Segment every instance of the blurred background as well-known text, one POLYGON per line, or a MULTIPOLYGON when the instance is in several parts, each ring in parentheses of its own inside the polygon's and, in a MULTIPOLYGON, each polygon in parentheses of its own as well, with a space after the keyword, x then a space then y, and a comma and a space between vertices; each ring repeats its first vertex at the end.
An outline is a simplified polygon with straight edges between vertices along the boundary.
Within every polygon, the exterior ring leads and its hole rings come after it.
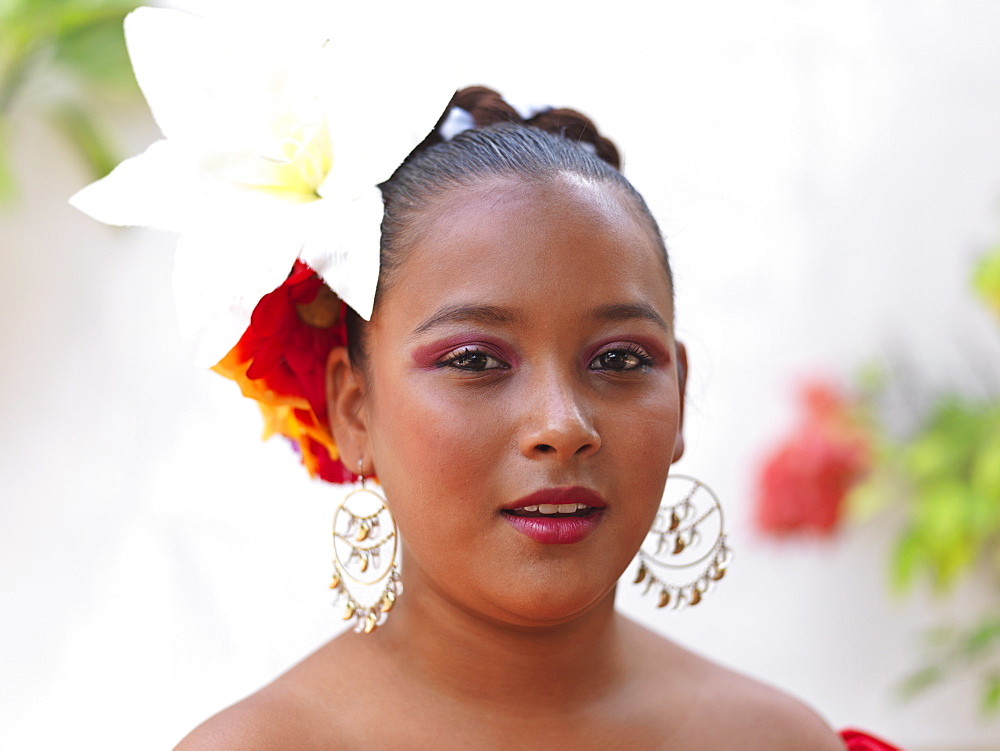
MULTIPOLYGON (((997 580, 1000 515, 1000 63, 1000 4, 969 0, 765 0, 761 2, 561 4, 515 0, 502 4, 381 2, 374 11, 325 3, 322 12, 342 43, 355 45, 358 68, 405 66, 408 53, 429 56, 522 102, 573 106, 591 115, 624 152, 626 173, 648 200, 666 233, 677 280, 678 330, 691 356, 686 455, 677 468, 711 484, 725 504, 735 560, 723 585, 692 610, 666 613, 625 584, 618 599, 625 612, 697 651, 803 698, 835 725, 866 728, 914 751, 1000 749, 1000 627, 997 580)), ((329 524, 339 489, 310 481, 283 442, 260 443, 260 414, 229 382, 187 362, 177 337, 169 282, 174 237, 159 232, 105 228, 67 206, 68 195, 159 137, 125 62, 119 23, 132 2, 10 0, 0 5, 0 719, 0 749, 169 747, 205 717, 250 693, 336 633, 340 622, 325 588, 330 569, 329 524)), ((294 30, 301 4, 257 2, 257 8, 294 30)), ((172 4, 195 10, 213 3, 172 4)))

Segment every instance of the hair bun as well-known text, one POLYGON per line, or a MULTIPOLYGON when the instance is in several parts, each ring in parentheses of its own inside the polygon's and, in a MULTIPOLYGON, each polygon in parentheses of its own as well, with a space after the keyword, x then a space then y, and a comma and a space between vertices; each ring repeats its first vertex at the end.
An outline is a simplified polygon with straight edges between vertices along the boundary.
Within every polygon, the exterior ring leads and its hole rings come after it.
POLYGON ((453 107, 458 107, 470 113, 477 128, 484 128, 494 124, 506 122, 521 123, 562 136, 578 143, 586 143, 592 145, 597 156, 620 171, 621 161, 618 150, 612 141, 601 135, 593 121, 578 111, 567 108, 556 108, 544 110, 525 120, 497 91, 484 86, 473 86, 459 90, 454 96, 445 114, 453 107))
POLYGON ((601 135, 593 121, 578 111, 566 108, 544 110, 526 121, 526 124, 550 132, 555 133, 574 141, 592 144, 596 155, 620 171, 621 165, 620 156, 618 150, 612 141, 601 135))
POLYGON ((459 90, 454 96, 448 109, 456 106, 469 112, 477 128, 482 128, 495 124, 505 122, 522 123, 523 119, 515 109, 503 99, 499 93, 487 87, 481 86, 473 86, 459 90))
POLYGON ((567 108, 552 108, 540 111, 526 120, 496 91, 485 86, 471 86, 456 91, 434 128, 418 146, 414 148, 407 160, 420 152, 444 142, 441 129, 450 112, 456 107, 468 112, 476 129, 480 129, 499 124, 508 123, 521 124, 539 129, 565 138, 578 144, 589 145, 596 156, 616 170, 621 172, 621 159, 618 149, 611 140, 601 135, 593 121, 578 111, 567 108))

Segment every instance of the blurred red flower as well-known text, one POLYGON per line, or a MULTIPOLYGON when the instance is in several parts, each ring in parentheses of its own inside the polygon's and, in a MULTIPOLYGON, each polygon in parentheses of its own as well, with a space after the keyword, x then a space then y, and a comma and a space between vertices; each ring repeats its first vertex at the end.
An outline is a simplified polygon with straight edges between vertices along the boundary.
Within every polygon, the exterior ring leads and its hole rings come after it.
POLYGON ((871 439, 857 415, 856 406, 831 384, 811 381, 802 388, 799 397, 803 413, 798 426, 764 460, 758 478, 755 503, 756 525, 762 533, 777 536, 800 534, 830 535, 837 529, 843 513, 844 500, 851 488, 866 474, 872 463, 871 439))

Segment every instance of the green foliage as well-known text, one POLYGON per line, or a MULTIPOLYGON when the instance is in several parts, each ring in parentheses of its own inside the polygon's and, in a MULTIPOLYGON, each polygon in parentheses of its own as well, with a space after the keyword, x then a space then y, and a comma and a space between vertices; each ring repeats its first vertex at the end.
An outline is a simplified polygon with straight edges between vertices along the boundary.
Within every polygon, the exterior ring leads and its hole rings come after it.
POLYGON ((117 160, 98 115, 107 96, 134 96, 137 91, 128 61, 122 31, 123 16, 137 4, 132 0, 0 0, 0 200, 14 196, 15 182, 9 166, 10 130, 6 125, 15 109, 29 102, 40 110, 65 135, 96 178, 106 173, 117 160))
POLYGON ((928 578, 939 592, 946 592, 977 562, 988 561, 987 552, 1000 541, 1000 403, 993 401, 969 402, 949 394, 934 406, 924 427, 910 440, 899 445, 899 460, 909 491, 909 525, 896 545, 892 569, 893 583, 900 591, 909 588, 920 578, 928 578))
MULTIPOLYGON (((930 401, 916 430, 902 438, 893 435, 877 417, 879 401, 893 384, 883 370, 868 367, 858 376, 859 389, 868 405, 868 421, 876 448, 875 467, 868 477, 852 494, 851 506, 867 515, 892 505, 902 506, 908 520, 891 550, 890 579, 897 592, 904 593, 925 582, 940 596, 949 593, 963 578, 975 572, 1000 579, 1000 394, 974 400, 950 392, 930 401)), ((986 713, 1000 713, 1000 603, 992 602, 976 624, 960 629, 939 629, 928 637, 929 655, 922 666, 906 679, 900 689, 904 696, 913 696, 962 670, 977 670, 981 684, 981 709, 986 713)), ((973 278, 973 288, 1000 315, 1000 244, 978 262, 973 278)))
POLYGON ((980 674, 981 697, 980 706, 984 714, 995 714, 1000 712, 1000 632, 1000 614, 986 616, 975 626, 965 629, 943 628, 930 633, 926 640, 929 647, 929 654, 923 666, 908 677, 900 686, 900 693, 905 698, 911 698, 925 691, 955 673, 964 670, 978 670, 980 674))
POLYGON ((981 259, 975 271, 973 281, 974 289, 991 309, 1000 317, 1000 243, 981 259))

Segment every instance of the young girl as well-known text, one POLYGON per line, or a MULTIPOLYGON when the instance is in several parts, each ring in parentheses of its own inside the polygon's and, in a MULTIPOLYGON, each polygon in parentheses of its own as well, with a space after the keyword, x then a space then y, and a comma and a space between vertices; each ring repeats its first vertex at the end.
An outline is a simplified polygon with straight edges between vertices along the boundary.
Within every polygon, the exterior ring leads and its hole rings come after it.
MULTIPOLYGON (((369 321, 341 303, 304 260, 296 260, 283 284, 256 303, 250 327, 217 367, 263 404, 272 429, 295 440, 310 471, 333 482, 376 477, 384 497, 348 495, 334 524, 335 582, 357 631, 338 637, 257 693, 210 719, 181 742, 178 749, 611 749, 743 749, 812 751, 891 748, 857 733, 834 733, 813 711, 787 696, 705 660, 634 623, 613 609, 617 582, 657 524, 670 466, 683 454, 684 391, 688 366, 684 347, 674 339, 673 283, 663 238, 645 202, 619 171, 618 151, 584 116, 571 110, 543 110, 526 119, 489 88, 459 90, 432 131, 379 187, 384 204, 378 278, 369 321), (376 588, 375 600, 360 597, 358 583, 376 588)), ((725 570, 724 541, 708 559, 704 581, 720 579, 725 570)), ((701 585, 665 594, 697 603, 701 585)))

